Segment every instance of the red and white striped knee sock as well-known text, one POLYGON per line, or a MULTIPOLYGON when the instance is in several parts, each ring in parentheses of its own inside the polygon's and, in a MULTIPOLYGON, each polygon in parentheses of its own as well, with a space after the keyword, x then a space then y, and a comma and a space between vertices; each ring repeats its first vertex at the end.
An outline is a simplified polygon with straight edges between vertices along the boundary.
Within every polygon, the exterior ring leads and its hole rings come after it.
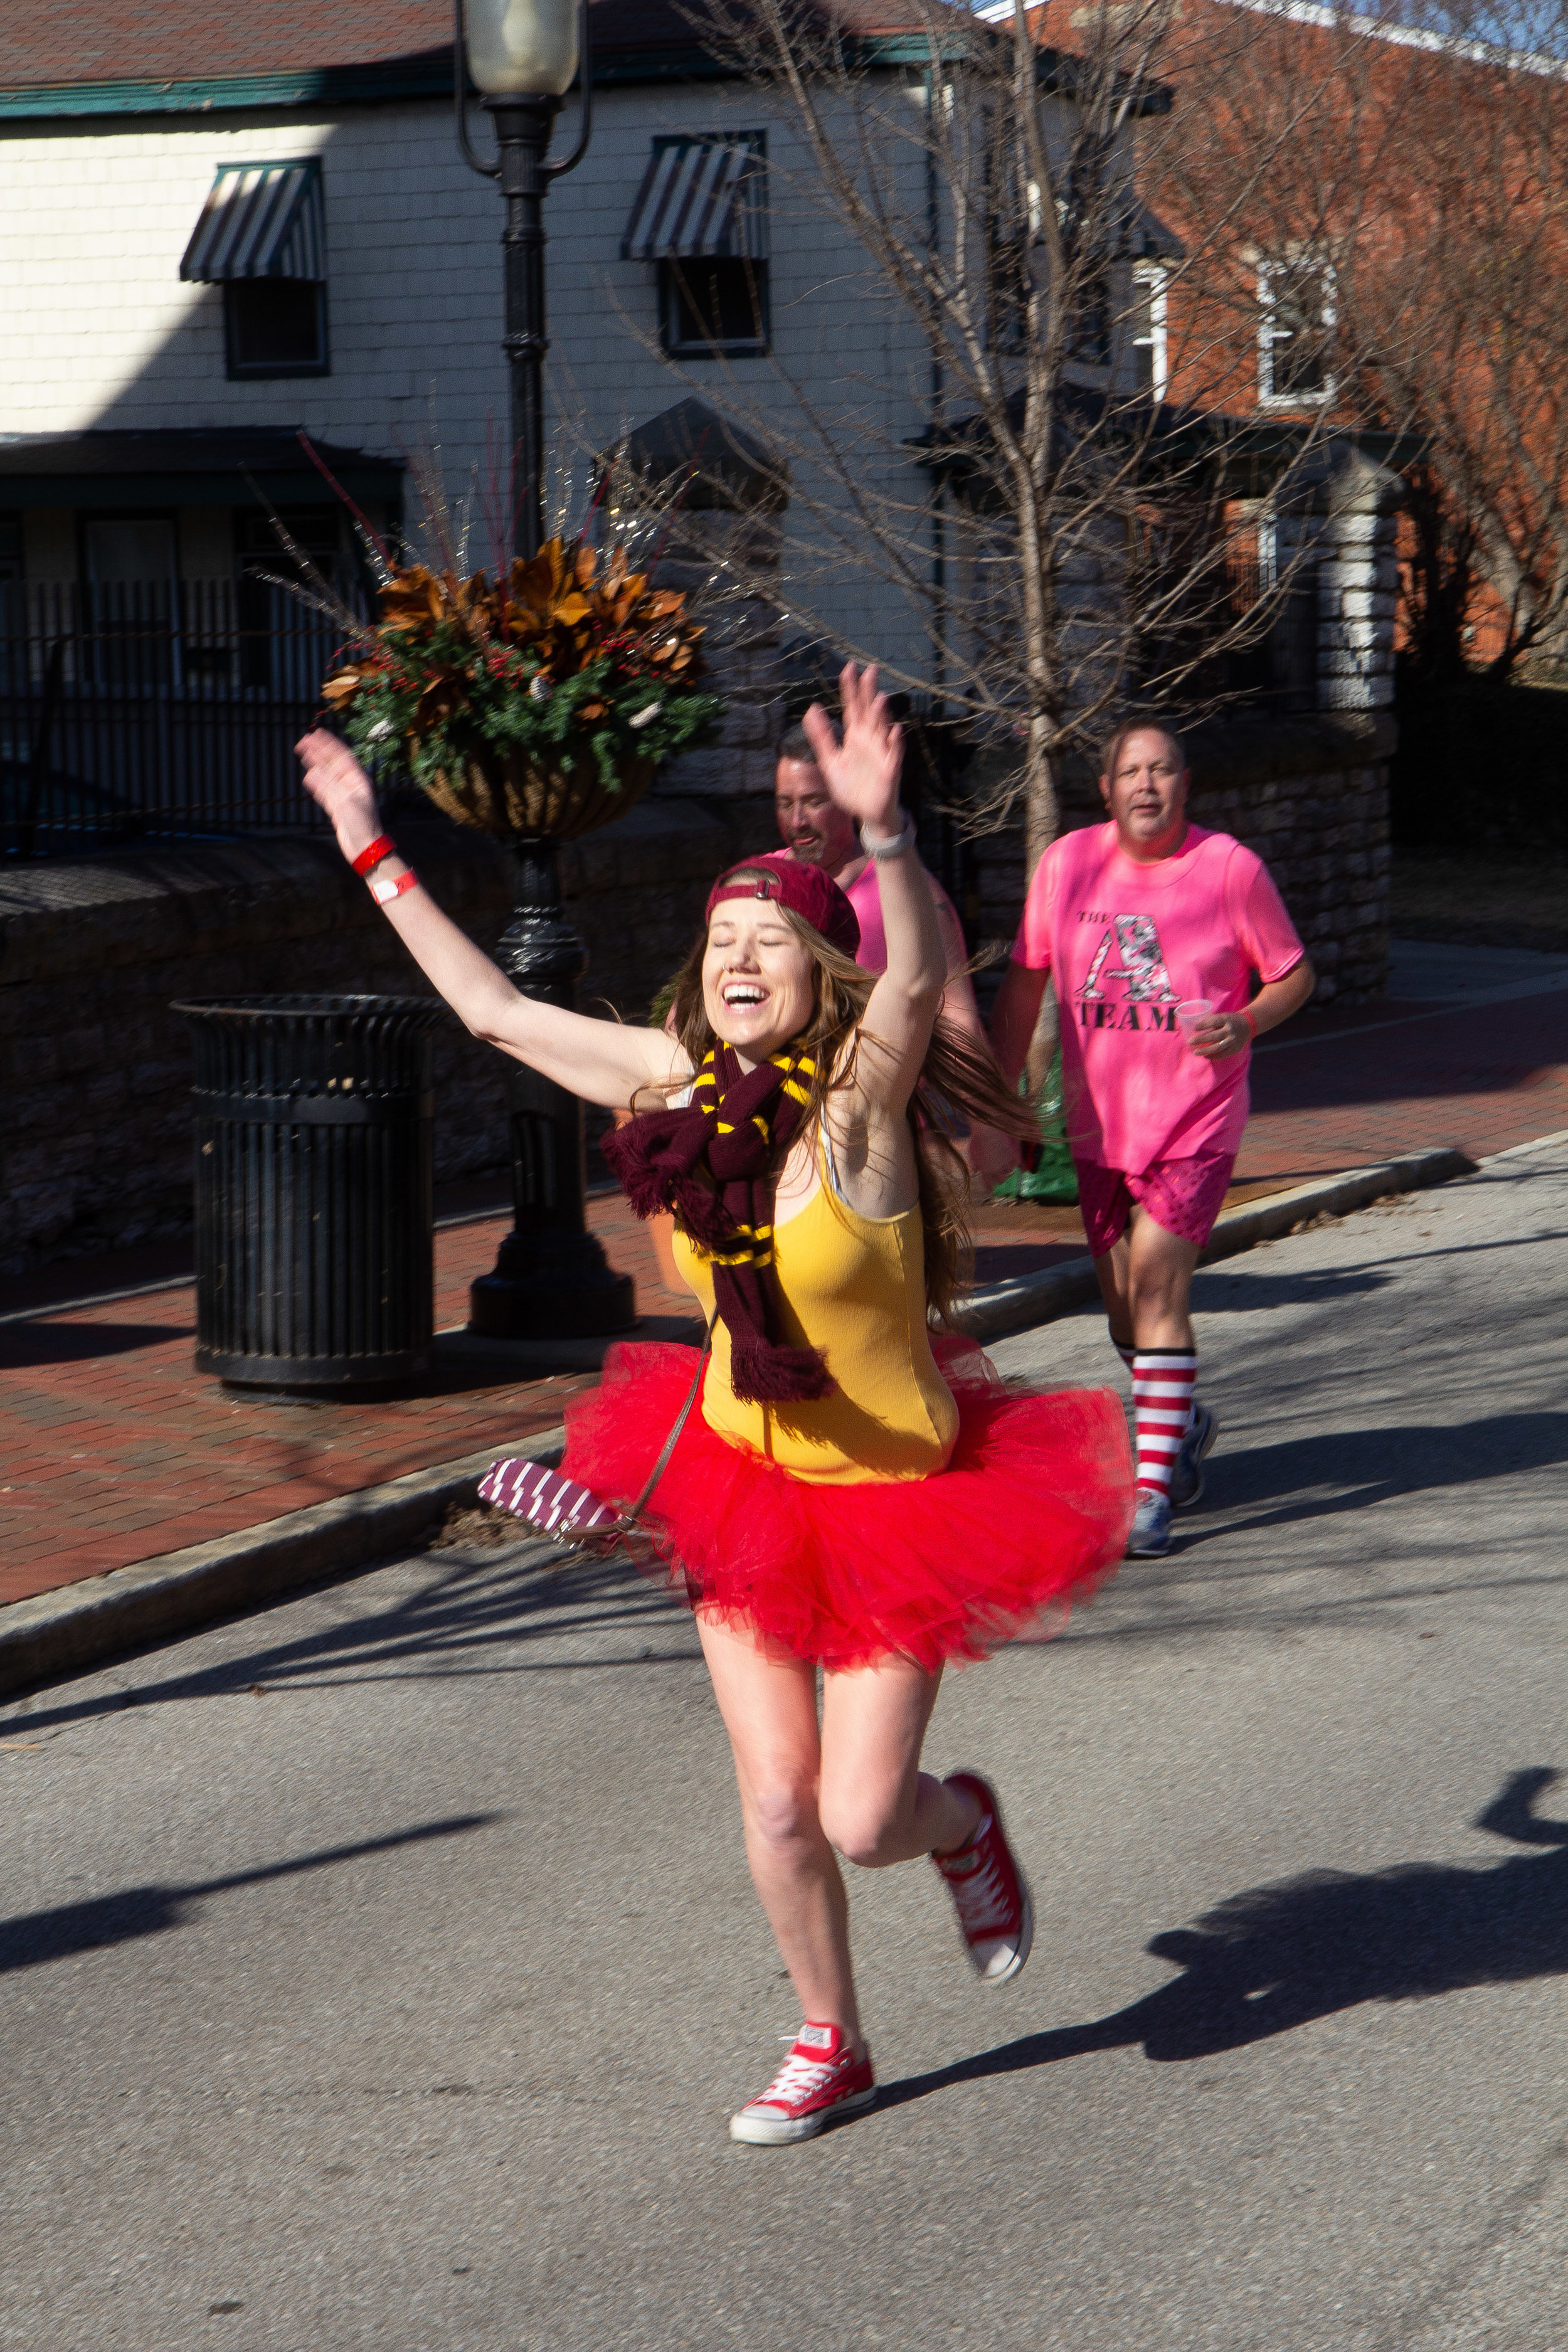
POLYGON ((1168 1496, 1173 1465, 1190 1422, 1197 1361, 1194 1350, 1139 1349, 1134 1355, 1132 1375, 1137 1447, 1137 1485, 1168 1496))

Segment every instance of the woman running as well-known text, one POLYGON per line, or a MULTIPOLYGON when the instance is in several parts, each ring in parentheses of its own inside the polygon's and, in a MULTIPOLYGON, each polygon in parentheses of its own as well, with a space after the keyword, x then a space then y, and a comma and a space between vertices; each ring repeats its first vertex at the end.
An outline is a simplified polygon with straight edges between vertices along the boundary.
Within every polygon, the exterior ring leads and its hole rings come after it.
MULTIPOLYGON (((1016 1978, 1030 1953, 1033 1909, 990 1783, 974 1771, 937 1779, 919 1769, 922 1742, 946 1660, 973 1657, 1055 1615, 1121 1558, 1132 1511, 1131 1457, 1121 1407, 1106 1390, 1043 1396, 1004 1390, 977 1349, 929 1338, 928 1310, 949 1305, 958 1271, 962 1163, 943 1137, 942 1103, 1004 1126, 1028 1124, 992 1066, 935 1021, 947 975, 942 938, 899 795, 902 744, 875 679, 843 671, 843 742, 818 708, 805 719, 827 787, 879 864, 889 964, 876 976, 855 964, 859 927, 844 893, 821 870, 774 856, 742 863, 714 884, 703 931, 679 977, 670 1027, 637 1029, 523 997, 420 888, 395 851, 374 863, 373 887, 416 961, 471 1032, 593 1103, 637 1113, 604 1147, 639 1215, 673 1210, 679 1263, 710 1327, 700 1413, 689 1415, 643 1518, 691 1607, 734 1756, 751 1873, 804 2011, 803 2028, 780 2074, 730 2125, 735 2140, 773 2145, 809 2137, 871 2104, 875 2079, 857 2004, 839 1855, 869 1868, 929 1854, 951 1893, 970 1965, 987 1986, 1016 1978)), ((626 1509, 639 1493, 693 1383, 695 1349, 631 1343, 609 1351, 601 1387, 568 1405, 565 1473, 626 1509)), ((373 786, 342 742, 321 730, 301 741, 307 785, 362 872, 380 834, 373 786)))

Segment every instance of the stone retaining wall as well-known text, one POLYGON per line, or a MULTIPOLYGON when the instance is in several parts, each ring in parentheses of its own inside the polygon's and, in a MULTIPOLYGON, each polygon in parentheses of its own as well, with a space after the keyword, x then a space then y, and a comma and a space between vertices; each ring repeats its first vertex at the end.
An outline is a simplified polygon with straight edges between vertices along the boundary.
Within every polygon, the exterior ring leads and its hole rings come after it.
MULTIPOLYGON (((384 918, 330 843, 299 839, 184 845, 0 868, 0 1272, 178 1234, 190 1226, 190 1052, 186 1024, 169 1009, 173 1000, 232 992, 430 992, 384 918)), ((606 1001, 626 1018, 645 1018, 650 990, 681 961, 699 923, 709 883, 726 860, 752 848, 765 803, 741 825, 712 806, 660 799, 562 852, 565 909, 590 947, 584 1007, 606 1001)), ((437 1031, 437 1174, 446 1180, 500 1169, 506 1161, 502 1057, 469 1038, 454 1018, 437 1031)), ((488 950, 505 924, 511 897, 508 858, 484 838, 423 820, 396 826, 405 846, 441 904, 488 950)))

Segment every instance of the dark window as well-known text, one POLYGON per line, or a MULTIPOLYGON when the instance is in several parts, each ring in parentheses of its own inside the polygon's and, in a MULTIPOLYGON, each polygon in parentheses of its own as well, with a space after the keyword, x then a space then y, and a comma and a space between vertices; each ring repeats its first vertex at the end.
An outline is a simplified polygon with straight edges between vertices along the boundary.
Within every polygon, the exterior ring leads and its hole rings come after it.
POLYGON ((224 290, 229 377, 288 376, 328 373, 325 286, 314 280, 261 278, 226 281, 224 290))
POLYGON ((1110 291, 1108 268, 1103 263, 1084 261, 1079 265, 1081 273, 1069 324, 1070 355, 1080 363, 1099 367, 1108 366, 1110 359, 1110 291))
POLYGON ((664 261, 658 266, 661 328, 665 350, 673 354, 698 356, 713 353, 742 355, 765 352, 768 346, 767 263, 763 260, 722 257, 664 261))
POLYGON ((1263 388, 1266 396, 1282 400, 1317 400, 1333 393, 1331 353, 1334 309, 1331 275, 1321 265, 1306 262, 1271 268, 1264 278, 1263 388))
POLYGON ((991 348, 999 352, 1022 352, 1026 342, 1031 284, 1028 241, 1024 237, 1007 236, 994 218, 987 224, 987 289, 991 348))

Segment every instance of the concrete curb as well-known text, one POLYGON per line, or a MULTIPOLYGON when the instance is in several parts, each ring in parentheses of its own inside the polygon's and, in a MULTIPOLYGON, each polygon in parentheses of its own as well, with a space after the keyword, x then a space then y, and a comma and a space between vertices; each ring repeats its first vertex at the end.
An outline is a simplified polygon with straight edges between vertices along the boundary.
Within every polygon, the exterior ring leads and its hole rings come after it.
MULTIPOLYGON (((0 1608, 0 1695, 80 1672, 129 1651, 179 1637, 219 1618, 239 1613, 312 1581, 355 1571, 416 1542, 454 1502, 470 1502, 495 1449, 487 1449, 252 1528, 0 1608)), ((1428 1188, 1475 1171, 1476 1162, 1448 1148, 1318 1180, 1225 1213, 1215 1226, 1204 1263, 1238 1253, 1321 1213, 1342 1215, 1386 1194, 1428 1188)), ((975 1339, 996 1339, 1046 1323, 1100 1295, 1089 1256, 973 1296, 958 1326, 975 1339)), ((563 1446, 565 1432, 558 1427, 528 1443, 534 1458, 549 1459, 563 1446)), ((1505 1158, 1568 1139, 1568 1134, 1542 1138, 1495 1157, 1505 1158)))
MULTIPOLYGON (((1342 1215, 1389 1193, 1428 1188, 1475 1171, 1476 1163, 1451 1147, 1317 1180, 1223 1213, 1199 1262, 1208 1264, 1289 1232, 1295 1225, 1317 1214, 1342 1215)), ((1052 1268, 973 1294, 954 1321, 966 1335, 984 1340, 1002 1338, 1040 1325, 1100 1296, 1092 1260, 1086 1255, 1052 1268)))
MULTIPOLYGON (((497 1454, 493 1447, 287 1515, 226 1537, 177 1550, 0 1608, 0 1695, 84 1670, 118 1654, 183 1635, 221 1617, 240 1613, 314 1580, 349 1573, 414 1545, 438 1523, 450 1503, 475 1501, 479 1478, 497 1454)), ((565 1433, 559 1425, 528 1443, 534 1458, 559 1458, 565 1433)))

